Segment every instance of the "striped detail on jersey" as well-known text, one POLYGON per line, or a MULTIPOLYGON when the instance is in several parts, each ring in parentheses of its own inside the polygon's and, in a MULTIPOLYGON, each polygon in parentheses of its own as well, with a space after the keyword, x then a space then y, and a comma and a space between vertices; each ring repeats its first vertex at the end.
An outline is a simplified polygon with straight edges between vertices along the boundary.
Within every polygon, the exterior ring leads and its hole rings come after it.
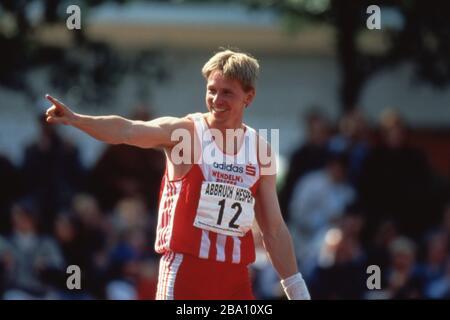
POLYGON ((209 231, 205 230, 202 230, 201 241, 200 245, 199 258, 206 259, 208 259, 211 242, 209 238, 209 231))
MULTIPOLYGON (((209 260, 237 264, 248 264, 253 262, 255 258, 255 251, 253 238, 251 230, 242 237, 227 236, 195 227, 194 222, 197 212, 202 183, 206 181, 217 182, 221 179, 229 179, 228 183, 235 184, 242 187, 249 188, 254 196, 256 195, 260 179, 260 168, 257 157, 256 132, 248 126, 244 139, 250 139, 249 149, 242 146, 236 155, 225 155, 214 143, 202 145, 202 147, 213 146, 218 155, 223 155, 226 161, 215 166, 203 161, 193 164, 189 171, 181 177, 171 181, 168 174, 167 169, 161 184, 157 233, 155 244, 156 252, 164 254, 170 252, 174 252, 209 260), (238 166, 243 169, 232 173, 221 164, 234 163, 241 158, 246 161, 238 166)), ((194 120, 196 138, 202 138, 204 133, 209 129, 203 115, 199 114, 194 120)))
POLYGON ((163 191, 161 197, 160 206, 158 214, 158 218, 157 237, 155 247, 156 252, 163 252, 164 250, 169 248, 169 244, 172 236, 173 226, 173 222, 175 215, 175 211, 179 197, 181 189, 182 183, 181 181, 169 181, 165 178, 163 191))
POLYGON ((232 237, 233 241, 233 246, 232 259, 232 263, 236 263, 236 264, 240 263, 241 259, 241 241, 239 237, 234 236, 232 237))
POLYGON ((202 230, 200 248, 198 256, 200 258, 213 260, 221 262, 230 262, 238 265, 241 261, 241 241, 239 237, 235 236, 229 236, 213 233, 206 230, 202 230))
POLYGON ((216 240, 216 261, 223 262, 225 261, 225 256, 226 258, 225 251, 225 247, 227 239, 227 237, 226 235, 218 234, 216 240))
POLYGON ((157 289, 156 300, 174 300, 174 288, 177 275, 180 266, 183 260, 183 255, 181 254, 171 252, 167 252, 167 253, 163 255, 160 261, 158 282, 157 289))

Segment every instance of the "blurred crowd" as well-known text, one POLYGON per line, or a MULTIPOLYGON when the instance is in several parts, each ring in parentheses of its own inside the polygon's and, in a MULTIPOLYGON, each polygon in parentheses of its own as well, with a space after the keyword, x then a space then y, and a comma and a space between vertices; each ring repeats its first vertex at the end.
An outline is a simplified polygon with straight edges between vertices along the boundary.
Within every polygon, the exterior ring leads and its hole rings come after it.
MULTIPOLYGON (((293 152, 279 194, 283 214, 292 234, 300 269, 308 284, 313 299, 412 299, 417 298, 450 299, 450 198, 448 177, 442 177, 433 170, 424 152, 409 142, 407 125, 399 114, 391 110, 384 112, 376 126, 369 126, 363 114, 357 110, 344 115, 337 124, 330 121, 318 110, 312 110, 303 118, 308 137, 293 152), (367 269, 371 264, 380 268, 380 288, 369 290, 367 269)), ((81 162, 78 148, 63 137, 40 116, 40 133, 25 150, 22 163, 17 165, 0 155, 0 296, 4 299, 155 299, 159 257, 153 251, 160 181, 165 169, 164 155, 159 151, 122 145, 108 146, 93 166, 87 169, 81 162), (69 290, 66 285, 68 265, 78 265, 81 271, 81 290, 69 290)), ((251 268, 256 297, 260 299, 282 299, 283 295, 277 275, 266 257, 258 231, 255 226, 255 242, 257 246, 257 260, 251 268)), ((151 115, 141 108, 132 118, 148 121, 151 115)))
MULTIPOLYGON (((92 168, 85 168, 81 162, 78 148, 60 135, 55 127, 46 123, 43 115, 38 119, 40 126, 39 136, 26 148, 21 166, 15 166, 4 157, 0 159, 0 180, 2 192, 0 197, 0 296, 4 299, 155 299, 158 268, 158 258, 153 250, 160 182, 165 169, 165 159, 161 152, 151 149, 141 149, 124 145, 108 145, 92 168), (66 272, 69 265, 78 265, 81 271, 81 290, 68 290, 66 282, 69 276, 66 272)), ((138 108, 131 118, 148 121, 151 115, 143 108, 138 108)))
POLYGON ((313 111, 306 115, 307 140, 292 154, 285 182, 280 193, 280 202, 294 240, 300 268, 309 285, 312 297, 323 299, 379 299, 450 298, 450 200, 449 179, 433 169, 425 152, 416 146, 410 136, 410 130, 401 115, 393 109, 385 109, 376 126, 370 127, 362 112, 357 109, 346 114, 334 126, 321 112, 313 111), (368 271, 368 266, 376 266, 380 272, 379 287, 372 290, 368 280, 372 273, 368 271))

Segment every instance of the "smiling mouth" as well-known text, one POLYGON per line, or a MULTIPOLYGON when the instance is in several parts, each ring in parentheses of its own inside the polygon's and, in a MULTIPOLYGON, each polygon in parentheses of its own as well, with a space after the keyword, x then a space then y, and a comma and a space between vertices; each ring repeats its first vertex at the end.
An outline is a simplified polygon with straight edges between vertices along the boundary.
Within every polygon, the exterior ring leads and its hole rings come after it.
POLYGON ((227 111, 226 109, 215 107, 210 108, 214 111, 219 113, 227 111))

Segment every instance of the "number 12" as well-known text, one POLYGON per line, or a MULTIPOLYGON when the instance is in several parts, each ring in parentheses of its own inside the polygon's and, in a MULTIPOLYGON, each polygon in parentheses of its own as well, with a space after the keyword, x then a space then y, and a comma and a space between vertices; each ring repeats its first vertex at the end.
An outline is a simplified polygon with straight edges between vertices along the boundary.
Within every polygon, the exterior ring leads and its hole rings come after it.
MULTIPOLYGON (((239 225, 234 224, 239 217, 242 211, 242 207, 241 207, 240 203, 236 202, 234 203, 233 203, 231 207, 232 209, 236 209, 237 207, 237 210, 235 214, 229 223, 229 227, 235 229, 239 228, 239 225)), ((218 203, 220 207, 219 215, 218 216, 217 225, 221 225, 223 217, 225 206, 225 199, 222 200, 218 202, 218 203)))

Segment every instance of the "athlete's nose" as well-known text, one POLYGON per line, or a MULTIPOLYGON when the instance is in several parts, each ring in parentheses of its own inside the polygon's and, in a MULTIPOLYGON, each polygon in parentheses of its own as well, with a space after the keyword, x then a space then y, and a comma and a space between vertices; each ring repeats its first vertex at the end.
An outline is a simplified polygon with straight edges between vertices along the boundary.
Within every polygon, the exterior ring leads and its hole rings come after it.
POLYGON ((213 96, 213 100, 212 101, 214 105, 219 105, 217 106, 221 105, 222 101, 222 99, 220 95, 221 94, 216 93, 218 94, 216 94, 213 96))

